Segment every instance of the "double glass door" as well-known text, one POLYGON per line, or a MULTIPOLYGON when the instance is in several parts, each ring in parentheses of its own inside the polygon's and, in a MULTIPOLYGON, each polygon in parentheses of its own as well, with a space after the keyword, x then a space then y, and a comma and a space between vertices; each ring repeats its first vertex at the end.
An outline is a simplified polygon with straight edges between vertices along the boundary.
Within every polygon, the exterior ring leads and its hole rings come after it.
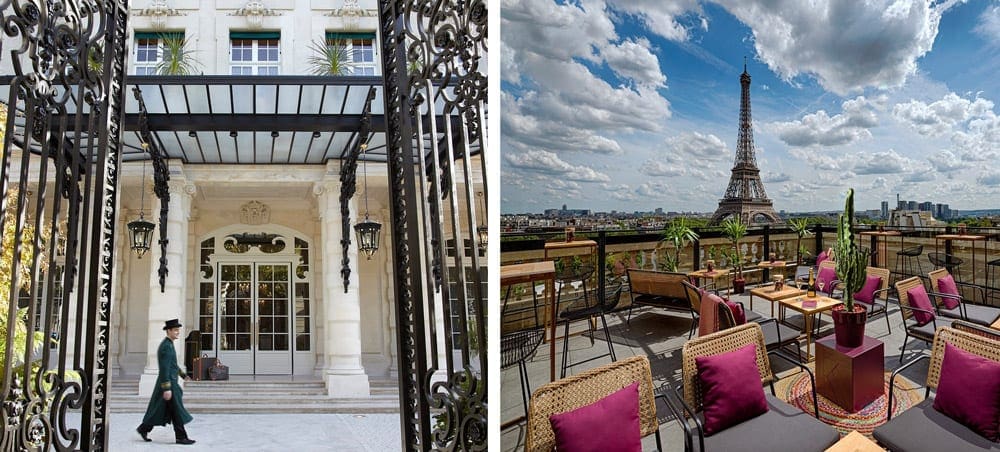
POLYGON ((290 281, 290 263, 219 263, 219 270, 217 314, 219 360, 230 367, 230 374, 254 374, 258 375, 292 374, 292 353, 290 304, 293 296, 290 281))

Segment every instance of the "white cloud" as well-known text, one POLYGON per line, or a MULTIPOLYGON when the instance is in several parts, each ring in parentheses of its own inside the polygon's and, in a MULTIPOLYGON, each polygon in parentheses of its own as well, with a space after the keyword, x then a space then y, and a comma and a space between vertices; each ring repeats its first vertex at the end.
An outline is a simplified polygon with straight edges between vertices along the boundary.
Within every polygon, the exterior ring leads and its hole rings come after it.
POLYGON ((592 182, 610 182, 610 178, 606 175, 581 165, 571 164, 560 159, 558 155, 551 152, 537 150, 529 153, 508 153, 504 155, 505 161, 514 168, 531 171, 560 178, 571 181, 592 182))
POLYGON ((854 161, 853 172, 857 174, 899 174, 908 171, 913 165, 911 160, 902 156, 895 151, 891 149, 883 152, 862 152, 855 155, 853 159, 854 161))
POLYGON ((770 183, 787 182, 791 180, 791 176, 785 173, 781 172, 777 173, 768 171, 763 173, 761 177, 764 182, 770 183))
POLYGON ((885 189, 888 188, 888 183, 886 178, 880 176, 875 178, 869 186, 870 189, 875 190, 885 189))
POLYGON ((702 11, 697 0, 609 0, 609 4, 615 8, 637 17, 642 21, 648 30, 672 41, 686 41, 689 37, 689 30, 692 26, 707 30, 708 24, 706 18, 696 15, 702 11), (688 25, 684 22, 693 22, 688 25))
POLYGON ((993 102, 983 98, 977 98, 971 101, 960 97, 954 93, 949 93, 940 100, 928 104, 914 99, 906 103, 897 104, 893 109, 893 115, 900 121, 915 129, 924 136, 940 136, 952 131, 955 126, 973 118, 984 117, 992 112, 993 102))
POLYGON ((799 0, 717 0, 731 13, 752 29, 755 48, 761 60, 784 79, 790 81, 800 74, 811 74, 826 89, 842 95, 868 87, 882 88, 900 86, 916 68, 916 60, 930 50, 937 34, 940 17, 955 2, 934 3, 930 0, 878 0, 862 2, 830 0, 817 0, 806 2, 799 0))
POLYGON ((819 110, 814 113, 803 116, 801 120, 771 123, 767 128, 776 132, 781 140, 789 146, 803 147, 810 146, 833 146, 844 145, 872 137, 870 130, 878 125, 878 121, 875 111, 878 100, 874 102, 870 101, 863 96, 842 102, 842 113, 830 117, 824 110, 819 110))
POLYGON ((656 177, 671 177, 682 176, 686 174, 685 168, 654 160, 648 160, 641 165, 639 171, 643 174, 656 177))
POLYGON ((981 174, 977 179, 977 181, 979 184, 997 187, 1000 186, 1000 172, 994 169, 988 171, 981 174))
POLYGON ((952 172, 967 168, 971 166, 969 163, 962 160, 951 152, 946 150, 941 150, 930 156, 928 159, 935 170, 942 172, 952 172))
POLYGON ((793 149, 788 150, 790 154, 795 157, 806 162, 808 167, 815 170, 841 171, 841 166, 839 161, 830 155, 826 155, 820 150, 793 149))
POLYGON ((994 5, 986 8, 980 16, 977 24, 973 31, 978 34, 994 47, 1000 47, 1000 6, 994 5))
POLYGON ((637 84, 649 87, 661 87, 666 85, 666 77, 660 70, 658 58, 651 52, 649 40, 640 38, 635 40, 627 40, 619 44, 612 44, 605 47, 601 50, 601 56, 605 58, 609 66, 618 74, 623 77, 635 80, 637 84))
POLYGON ((664 198, 672 195, 674 191, 672 187, 666 183, 653 181, 655 182, 650 182, 644 183, 637 188, 636 192, 639 196, 647 198, 664 198))
POLYGON ((690 158, 708 161, 719 161, 729 158, 731 155, 725 142, 713 134, 705 134, 698 132, 688 132, 666 140, 667 150, 672 154, 671 161, 682 161, 691 162, 690 158))

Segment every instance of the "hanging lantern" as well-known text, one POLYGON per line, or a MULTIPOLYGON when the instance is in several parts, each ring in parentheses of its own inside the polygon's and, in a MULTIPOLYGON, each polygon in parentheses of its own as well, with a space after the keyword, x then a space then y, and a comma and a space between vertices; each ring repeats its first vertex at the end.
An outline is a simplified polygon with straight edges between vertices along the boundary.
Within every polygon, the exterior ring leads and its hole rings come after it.
MULTIPOLYGON (((130 247, 136 254, 139 259, 149 250, 152 238, 152 234, 155 227, 153 223, 144 220, 145 171, 145 155, 143 155, 143 162, 141 190, 140 213, 140 218, 127 224, 130 236, 130 247)), ((141 144, 144 153, 148 151, 149 145, 145 140, 141 144)))
POLYGON ((140 212, 140 218, 127 224, 130 235, 130 247, 136 254, 139 259, 150 249, 150 245, 155 225, 145 220, 140 212))
POLYGON ((373 254, 378 250, 379 246, 381 224, 369 219, 368 208, 368 195, 367 184, 366 161, 364 158, 364 154, 367 148, 367 143, 362 143, 360 147, 362 154, 363 175, 365 196, 365 220, 356 224, 354 227, 357 237, 360 251, 366 254, 369 261, 373 254))
POLYGON ((488 234, 486 220, 485 216, 486 212, 482 204, 483 192, 478 192, 476 194, 480 201, 480 210, 481 216, 483 216, 481 224, 477 228, 477 234, 479 239, 479 243, 481 247, 485 248, 488 244, 488 234))
POLYGON ((356 224, 354 227, 356 233, 359 246, 359 251, 364 253, 370 261, 372 255, 379 249, 380 233, 381 224, 370 220, 366 214, 365 220, 356 224))

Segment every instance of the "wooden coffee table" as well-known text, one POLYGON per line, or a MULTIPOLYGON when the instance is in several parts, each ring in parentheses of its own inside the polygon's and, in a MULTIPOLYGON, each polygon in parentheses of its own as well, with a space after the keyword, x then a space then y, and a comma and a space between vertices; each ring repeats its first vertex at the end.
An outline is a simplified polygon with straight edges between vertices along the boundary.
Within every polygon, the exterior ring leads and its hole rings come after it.
POLYGON ((750 290, 750 298, 749 303, 751 311, 753 308, 753 298, 755 295, 760 298, 767 300, 771 303, 771 317, 774 317, 774 303, 777 301, 788 298, 804 295, 806 291, 795 287, 786 285, 781 291, 775 291, 772 285, 765 285, 767 286, 758 287, 750 290))
POLYGON ((810 347, 813 341, 812 334, 814 316, 825 311, 827 311, 842 303, 843 301, 823 296, 820 296, 809 300, 805 296, 798 296, 779 300, 781 308, 785 308, 794 310, 803 314, 805 320, 804 324, 806 339, 806 347, 807 349, 806 360, 811 362, 812 356, 810 347), (808 300, 808 303, 804 304, 808 300))
POLYGON ((857 431, 852 431, 842 438, 836 443, 824 452, 884 452, 884 449, 874 442, 857 431))

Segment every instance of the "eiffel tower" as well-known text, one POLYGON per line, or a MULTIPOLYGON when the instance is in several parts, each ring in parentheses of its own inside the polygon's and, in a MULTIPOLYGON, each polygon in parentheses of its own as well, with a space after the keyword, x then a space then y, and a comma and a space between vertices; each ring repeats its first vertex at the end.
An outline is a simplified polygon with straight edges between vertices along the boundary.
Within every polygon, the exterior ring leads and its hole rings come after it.
POLYGON ((772 205, 772 201, 768 198, 759 175, 760 171, 756 163, 752 127, 750 100, 750 87, 751 77, 747 72, 745 63, 743 72, 739 79, 742 87, 739 131, 737 150, 734 165, 728 187, 724 198, 720 200, 719 205, 708 224, 717 224, 727 217, 735 217, 745 224, 758 223, 777 223, 781 222, 772 205))

